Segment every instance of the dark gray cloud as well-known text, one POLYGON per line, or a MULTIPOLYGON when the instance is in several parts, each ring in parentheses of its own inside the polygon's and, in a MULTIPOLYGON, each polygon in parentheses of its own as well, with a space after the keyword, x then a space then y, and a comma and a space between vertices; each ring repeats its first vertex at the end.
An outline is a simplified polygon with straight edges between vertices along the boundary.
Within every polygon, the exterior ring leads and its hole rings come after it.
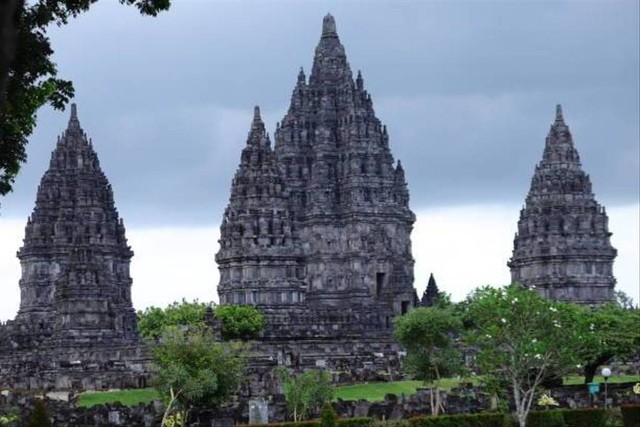
MULTIPOLYGON (((81 123, 92 139, 115 192, 116 202, 129 225, 218 223, 248 130, 254 104, 260 104, 271 132, 286 110, 299 66, 309 70, 324 13, 332 12, 353 70, 361 69, 379 117, 389 127, 392 150, 406 168, 414 209, 469 203, 524 201, 534 166, 541 157, 546 132, 553 119, 555 103, 562 103, 586 171, 591 174, 598 200, 608 205, 639 201, 639 11, 637 2, 565 3, 371 3, 338 2, 320 3, 232 3, 175 1, 172 10, 155 19, 139 17, 134 9, 99 1, 91 12, 51 33, 61 76, 74 79, 81 123)), ((29 147, 29 160, 15 186, 15 192, 2 200, 2 215, 26 217, 32 207, 36 189, 58 135, 66 125, 66 115, 43 109, 29 147)))

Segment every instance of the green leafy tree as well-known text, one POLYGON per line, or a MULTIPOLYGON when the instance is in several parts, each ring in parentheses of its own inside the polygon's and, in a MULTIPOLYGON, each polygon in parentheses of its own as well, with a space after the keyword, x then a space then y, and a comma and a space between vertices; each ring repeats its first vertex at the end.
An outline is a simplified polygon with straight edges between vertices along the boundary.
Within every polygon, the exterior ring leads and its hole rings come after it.
POLYGON ((38 399, 35 403, 33 410, 29 419, 27 423, 26 422, 26 427, 53 427, 52 423, 47 412, 45 404, 42 400, 38 399))
POLYGON ((187 330, 177 327, 170 327, 165 330, 158 346, 153 350, 153 357, 158 369, 154 377, 155 386, 164 398, 167 404, 161 426, 166 426, 171 414, 174 421, 178 420, 184 426, 192 409, 200 407, 216 407, 223 403, 235 392, 243 377, 245 344, 237 342, 227 343, 218 343, 209 327, 192 327, 187 330))
POLYGON ((450 304, 441 307, 417 308, 396 319, 394 323, 394 333, 399 342, 403 345, 407 352, 405 363, 406 370, 420 380, 430 385, 431 393, 431 410, 433 415, 438 415, 442 407, 439 385, 442 378, 459 373, 462 367, 462 356, 454 346, 453 337, 461 331, 462 325, 460 317, 456 316, 450 304))
MULTIPOLYGON (((55 109, 63 110, 65 105, 74 94, 72 82, 58 78, 56 65, 52 60, 53 50, 46 32, 54 24, 59 26, 67 24, 69 19, 87 11, 96 0, 39 0, 26 2, 22 0, 2 0, 0 4, 0 189, 0 195, 4 195, 12 190, 12 185, 21 166, 26 160, 26 152, 27 138, 35 129, 37 109, 48 103, 55 109)), ((170 0, 120 0, 122 4, 133 5, 137 7, 141 14, 154 16, 170 7, 170 0)))
POLYGON ((221 323, 222 328, 221 332, 224 339, 227 340, 239 339, 246 340, 257 338, 263 329, 265 320, 264 316, 259 310, 252 306, 246 305, 219 305, 214 309, 215 316, 221 323))
POLYGON ((638 308, 636 304, 635 306, 632 298, 622 290, 615 290, 614 293, 616 303, 620 308, 627 309, 631 309, 638 308))
POLYGON ((637 353, 640 348, 640 311, 636 309, 631 310, 622 308, 614 303, 602 306, 584 309, 582 321, 589 330, 581 348, 581 353, 585 383, 592 383, 599 366, 609 363, 614 358, 623 359, 637 353))
POLYGON ((165 308, 149 307, 142 311, 137 311, 138 328, 140 335, 147 338, 156 339, 160 338, 167 328, 176 326, 199 327, 204 326, 205 310, 214 303, 203 303, 196 300, 190 302, 183 299, 179 302, 174 302, 165 308))
POLYGON ((295 422, 317 413, 323 404, 330 401, 334 395, 334 390, 329 373, 318 370, 312 370, 296 375, 292 374, 283 368, 278 371, 278 375, 283 384, 283 392, 289 410, 295 422))
POLYGON ((330 402, 325 402, 322 407, 320 414, 320 427, 336 427, 338 424, 338 415, 333 407, 330 402))
POLYGON ((525 427, 527 417, 537 390, 542 382, 558 375, 562 375, 574 369, 579 360, 579 350, 587 334, 579 308, 572 305, 555 302, 541 297, 534 291, 525 289, 516 284, 502 289, 486 287, 477 291, 468 309, 473 322, 473 329, 467 332, 466 341, 478 349, 477 360, 486 376, 493 376, 508 383, 512 391, 519 425, 525 427))

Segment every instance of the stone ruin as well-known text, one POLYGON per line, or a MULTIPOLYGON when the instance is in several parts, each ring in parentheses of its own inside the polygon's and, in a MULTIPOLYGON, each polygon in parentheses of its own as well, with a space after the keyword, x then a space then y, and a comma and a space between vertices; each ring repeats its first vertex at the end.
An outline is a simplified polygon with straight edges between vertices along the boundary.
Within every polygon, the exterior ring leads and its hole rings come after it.
POLYGON ((616 282, 611 268, 618 251, 611 246, 606 209, 596 202, 589 177, 583 170, 569 128, 565 123, 561 106, 557 105, 555 121, 550 128, 541 162, 536 166, 525 205, 521 211, 514 243, 513 255, 508 264, 513 282, 535 289, 541 296, 557 300, 590 305, 614 301, 614 287, 616 282))
POLYGON ((51 157, 50 166, 41 180, 34 209, 26 225, 24 243, 17 255, 22 267, 20 308, 15 319, 0 326, 0 389, 46 390, 122 388, 145 386, 148 376, 145 366, 147 357, 137 335, 135 314, 131 300, 130 260, 133 255, 125 236, 125 228, 114 205, 112 188, 102 171, 91 141, 80 127, 74 103, 67 129, 59 139, 51 157))
POLYGON ((230 199, 222 220, 219 252, 216 257, 220 273, 218 291, 221 304, 253 304, 267 316, 266 329, 257 346, 260 357, 254 360, 262 378, 272 366, 282 365, 297 369, 330 368, 338 381, 384 379, 397 375, 401 351, 392 335, 392 319, 412 308, 418 300, 413 284, 413 264, 410 235, 416 218, 409 207, 409 194, 403 168, 391 155, 387 129, 375 115, 371 95, 365 90, 363 76, 358 72, 355 80, 336 30, 334 18, 329 14, 324 18, 321 39, 316 48, 312 70, 308 80, 301 69, 292 94, 290 108, 276 130, 274 148, 256 107, 246 146, 242 152, 240 165, 232 182, 230 199))

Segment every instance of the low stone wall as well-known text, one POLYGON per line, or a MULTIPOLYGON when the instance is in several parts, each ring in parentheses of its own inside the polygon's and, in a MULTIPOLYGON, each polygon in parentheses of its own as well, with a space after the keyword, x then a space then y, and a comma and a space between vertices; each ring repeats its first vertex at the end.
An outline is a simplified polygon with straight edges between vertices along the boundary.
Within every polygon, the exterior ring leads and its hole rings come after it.
MULTIPOLYGON (((131 407, 127 407, 117 404, 102 405, 89 408, 75 408, 72 402, 57 401, 45 398, 45 404, 56 427, 154 427, 159 425, 162 416, 163 408, 159 402, 131 407)), ((341 418, 367 416, 379 419, 402 419, 430 413, 430 389, 419 389, 416 394, 408 396, 387 395, 383 402, 370 402, 363 400, 334 402, 334 407, 341 418)), ((468 387, 455 389, 442 395, 446 414, 465 413, 473 413, 489 409, 491 405, 491 397, 482 387, 468 387)), ((203 410, 193 414, 189 427, 227 427, 237 423, 249 423, 249 405, 245 400, 218 411, 203 410)), ((604 389, 594 396, 590 395, 584 385, 557 387, 550 393, 563 408, 604 407, 604 389)), ((640 400, 632 391, 633 383, 613 384, 608 386, 609 406, 615 406, 640 400)), ((24 418, 28 416, 35 402, 34 398, 10 394, 0 396, 0 409, 11 406, 19 408, 24 418)), ((268 400, 268 416, 270 422, 285 421, 286 412, 284 398, 280 395, 268 400)))

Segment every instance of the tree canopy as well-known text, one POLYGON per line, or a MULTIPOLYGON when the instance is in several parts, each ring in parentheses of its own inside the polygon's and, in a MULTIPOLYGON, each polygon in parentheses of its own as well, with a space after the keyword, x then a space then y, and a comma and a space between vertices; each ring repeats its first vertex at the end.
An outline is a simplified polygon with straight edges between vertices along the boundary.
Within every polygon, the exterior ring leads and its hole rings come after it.
POLYGON ((194 327, 187 329, 176 327, 169 327, 164 332, 158 346, 154 348, 153 357, 158 370, 154 377, 155 386, 168 403, 163 420, 163 426, 171 412, 178 413, 181 424, 187 422, 189 413, 193 408, 217 406, 225 402, 237 389, 243 377, 245 344, 239 342, 219 343, 209 327, 194 327))
POLYGON ((485 376, 492 377, 509 385, 512 390, 516 409, 516 414, 520 427, 525 427, 527 415, 531 407, 537 389, 545 380, 574 370, 580 359, 579 350, 590 332, 585 329, 580 307, 574 305, 556 302, 540 297, 535 291, 526 289, 518 285, 512 285, 501 289, 486 287, 477 291, 468 308, 470 316, 473 320, 473 326, 466 335, 467 341, 478 349, 477 359, 485 376))
POLYGON ((614 303, 602 306, 584 309, 583 322, 590 332, 580 351, 586 383, 592 382, 599 366, 609 363, 614 358, 623 359, 637 353, 640 348, 640 309, 625 309, 614 303))
MULTIPOLYGON (((56 65, 51 58, 54 52, 47 34, 48 27, 53 24, 60 26, 67 24, 69 19, 89 10, 97 0, 41 0, 26 2, 22 0, 5 0, 0 3, 0 22, 1 26, 0 51, 0 196, 10 192, 15 178, 26 158, 27 139, 35 128, 38 109, 47 103, 56 109, 63 110, 66 104, 74 95, 74 89, 71 81, 58 78, 56 65)), ((154 16, 170 7, 170 0, 119 0, 120 3, 137 7, 141 14, 154 16)))
POLYGON ((407 356, 405 360, 405 368, 417 379, 422 380, 431 385, 431 395, 432 399, 431 406, 432 414, 437 415, 442 407, 438 386, 441 378, 459 373, 462 368, 462 356, 454 344, 453 337, 462 330, 462 321, 454 312, 450 305, 426 307, 415 308, 394 321, 394 335, 407 351, 407 356))
POLYGON ((214 309, 215 316, 221 323, 221 332, 224 339, 227 340, 237 339, 246 340, 257 338, 260 333, 263 329, 265 320, 264 316, 259 310, 252 306, 246 305, 219 305, 214 309))
POLYGON ((297 374, 293 374, 283 368, 278 371, 279 378, 283 383, 283 391, 288 409, 295 422, 317 413, 322 406, 333 398, 334 393, 334 389, 331 383, 331 378, 328 372, 317 370, 312 370, 297 374))
POLYGON ((180 302, 176 301, 172 303, 165 308, 160 308, 153 306, 147 308, 143 311, 137 311, 138 328, 140 335, 146 338, 157 339, 161 337, 167 328, 177 326, 199 327, 204 325, 205 314, 207 307, 213 306, 213 303, 206 303, 195 300, 190 302, 184 299, 180 302))

